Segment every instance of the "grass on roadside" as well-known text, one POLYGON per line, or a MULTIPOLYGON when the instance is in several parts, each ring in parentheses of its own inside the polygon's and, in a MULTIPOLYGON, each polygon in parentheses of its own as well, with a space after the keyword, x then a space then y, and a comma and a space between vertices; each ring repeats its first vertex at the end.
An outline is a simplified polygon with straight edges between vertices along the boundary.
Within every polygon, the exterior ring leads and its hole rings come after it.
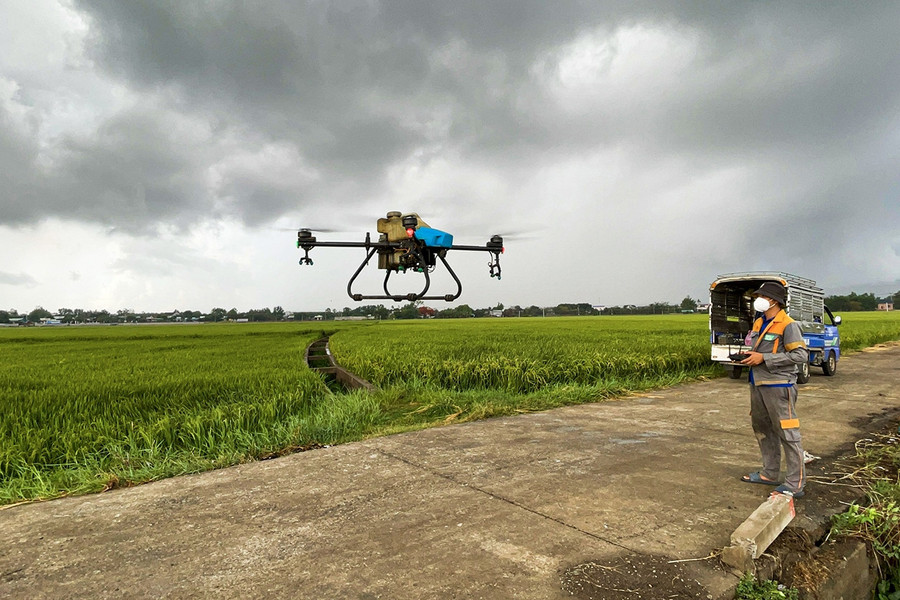
POLYGON ((769 580, 758 580, 752 574, 748 573, 742 578, 738 584, 735 595, 735 600, 799 600, 799 590, 782 585, 775 581, 769 580))
POLYGON ((861 505, 853 504, 843 513, 833 517, 831 536, 849 536, 864 540, 874 553, 879 575, 875 600, 900 600, 900 432, 895 424, 889 433, 874 434, 856 443, 856 455, 844 464, 848 471, 842 478, 865 489, 866 501, 861 505))

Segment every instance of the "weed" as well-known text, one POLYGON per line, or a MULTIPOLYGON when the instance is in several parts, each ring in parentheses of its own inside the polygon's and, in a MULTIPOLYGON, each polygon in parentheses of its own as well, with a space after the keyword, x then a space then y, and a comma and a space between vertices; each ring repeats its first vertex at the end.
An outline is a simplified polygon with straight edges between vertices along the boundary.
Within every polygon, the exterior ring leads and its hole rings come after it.
POLYGON ((789 588, 770 580, 758 581, 751 573, 747 573, 740 581, 736 590, 735 600, 799 600, 799 591, 794 588, 789 588))
POLYGON ((858 465, 843 477, 866 489, 866 505, 851 504, 845 512, 833 517, 831 536, 852 536, 866 541, 875 555, 879 576, 875 596, 876 600, 900 600, 900 470, 900 434, 877 435, 873 434, 868 438, 857 442, 854 462, 858 465))

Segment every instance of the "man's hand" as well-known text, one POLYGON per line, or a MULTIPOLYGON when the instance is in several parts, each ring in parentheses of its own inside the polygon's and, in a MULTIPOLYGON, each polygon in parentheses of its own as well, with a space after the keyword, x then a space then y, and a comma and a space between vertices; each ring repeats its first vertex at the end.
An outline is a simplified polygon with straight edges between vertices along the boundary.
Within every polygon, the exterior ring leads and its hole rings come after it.
POLYGON ((751 351, 746 353, 750 356, 742 360, 740 364, 748 366, 755 366, 764 363, 764 354, 757 352, 751 351))

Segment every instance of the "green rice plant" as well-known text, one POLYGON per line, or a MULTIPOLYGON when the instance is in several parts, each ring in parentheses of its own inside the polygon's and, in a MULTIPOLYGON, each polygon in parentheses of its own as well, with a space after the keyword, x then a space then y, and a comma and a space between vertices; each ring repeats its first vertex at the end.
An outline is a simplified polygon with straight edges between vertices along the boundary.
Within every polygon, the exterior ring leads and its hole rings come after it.
MULTIPOLYGON (((293 450, 452 423, 597 401, 722 373, 710 360, 706 315, 669 315, 665 316, 330 323, 331 349, 341 364, 382 387, 375 393, 332 394, 322 376, 308 369, 303 361, 306 345, 326 332, 300 324, 239 324, 0 329, 0 504, 101 490, 283 454, 293 450)), ((845 350, 900 338, 899 314, 848 313, 841 328, 845 350)))
MULTIPOLYGON (((721 372, 709 359, 708 321, 706 315, 666 315, 660 316, 504 319, 475 319, 447 321, 409 321, 380 323, 375 326, 343 329, 330 338, 332 351, 341 364, 379 386, 406 385, 416 380, 434 388, 457 391, 494 389, 514 394, 530 393, 550 386, 593 385, 612 380, 621 381, 628 389, 652 381, 664 385, 679 380, 715 375, 721 372)), ((900 339, 900 313, 847 313, 841 329, 843 351, 851 351, 886 341, 900 339)))
POLYGON ((862 312, 840 313, 844 322, 839 326, 842 351, 853 351, 883 343, 900 339, 900 311, 893 311, 889 312, 862 312))
POLYGON ((217 325, 205 326, 61 328, 2 331, 0 350, 0 503, 96 490, 250 459, 286 446, 309 443, 306 422, 314 414, 317 400, 329 394, 320 377, 302 363, 306 345, 321 334, 293 326, 262 327, 217 325))
POLYGON ((676 315, 663 317, 606 317, 440 321, 423 321, 381 324, 374 327, 341 330, 331 338, 331 350, 342 365, 382 387, 419 380, 437 388, 456 391, 497 389, 516 394, 533 392, 550 386, 569 385, 593 385, 611 380, 627 381, 635 385, 642 381, 656 381, 676 373, 692 377, 712 374, 705 316, 676 315))

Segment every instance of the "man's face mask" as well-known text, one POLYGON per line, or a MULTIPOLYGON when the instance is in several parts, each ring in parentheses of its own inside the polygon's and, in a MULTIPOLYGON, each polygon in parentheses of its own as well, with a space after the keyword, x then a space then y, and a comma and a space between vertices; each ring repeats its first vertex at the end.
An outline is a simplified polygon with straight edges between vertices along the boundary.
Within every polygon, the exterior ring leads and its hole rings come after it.
POLYGON ((766 312, 771 306, 770 301, 762 297, 758 297, 754 300, 753 307, 757 312, 766 312))

